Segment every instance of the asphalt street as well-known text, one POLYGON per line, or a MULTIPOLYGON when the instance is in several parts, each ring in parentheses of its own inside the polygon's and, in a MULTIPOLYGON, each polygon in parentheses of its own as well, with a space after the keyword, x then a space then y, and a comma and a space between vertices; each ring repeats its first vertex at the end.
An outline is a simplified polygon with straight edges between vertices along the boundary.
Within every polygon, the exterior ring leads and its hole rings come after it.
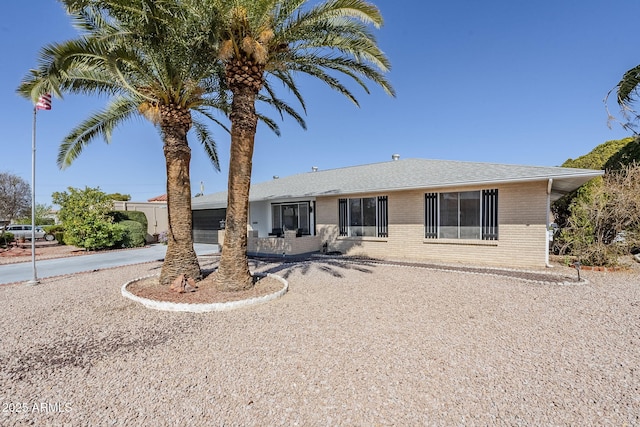
MULTIPOLYGON (((156 244, 138 249, 132 249, 121 251, 103 252, 95 254, 76 256, 36 261, 36 274, 38 279, 49 277, 96 270, 134 264, 163 260, 167 249, 166 245, 156 244)), ((20 262, 22 263, 0 265, 0 284, 29 281, 33 279, 33 262, 20 262)), ((197 243, 193 246, 198 256, 218 253, 218 245, 197 243)))

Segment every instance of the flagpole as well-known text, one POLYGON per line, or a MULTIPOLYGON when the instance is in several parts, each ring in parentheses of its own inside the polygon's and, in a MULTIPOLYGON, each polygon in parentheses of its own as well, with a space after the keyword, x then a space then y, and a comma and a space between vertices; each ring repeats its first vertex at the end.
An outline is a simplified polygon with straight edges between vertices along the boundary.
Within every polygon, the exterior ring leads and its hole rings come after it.
POLYGON ((32 183, 31 187, 32 191, 31 227, 32 225, 31 246, 32 264, 33 278, 26 283, 31 286, 39 284, 37 276, 35 246, 35 231, 36 226, 35 215, 36 207, 35 174, 36 168, 35 164, 36 158, 36 125, 37 107, 34 107, 33 116, 32 141, 32 175, 31 179, 32 183))
POLYGON ((37 111, 40 109, 47 110, 51 110, 51 95, 48 93, 39 97, 38 101, 34 107, 33 117, 32 140, 32 209, 31 228, 32 226, 31 242, 32 264, 33 276, 32 280, 28 281, 26 285, 36 285, 40 282, 37 277, 35 245, 36 219, 36 191, 35 186, 36 182, 35 178, 36 174, 36 121, 37 111))

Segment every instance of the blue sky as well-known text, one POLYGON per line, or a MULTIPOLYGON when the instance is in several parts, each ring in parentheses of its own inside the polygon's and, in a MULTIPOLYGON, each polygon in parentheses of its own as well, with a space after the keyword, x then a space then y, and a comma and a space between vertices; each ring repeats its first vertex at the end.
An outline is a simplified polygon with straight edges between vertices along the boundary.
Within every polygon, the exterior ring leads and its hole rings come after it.
MULTIPOLYGON (((636 0, 542 0, 534 2, 498 0, 480 2, 473 0, 424 1, 373 0, 385 16, 385 27, 375 32, 380 45, 391 60, 393 68, 388 76, 398 93, 394 100, 372 85, 370 96, 356 89, 361 108, 317 82, 301 79, 300 86, 308 105, 307 132, 290 119, 281 122, 281 138, 259 127, 254 157, 253 182, 310 171, 312 166, 327 169, 386 161, 396 152, 403 158, 422 158, 553 166, 586 153, 600 143, 629 136, 618 124, 609 129, 603 99, 625 71, 640 63, 637 53, 637 35, 633 18, 640 15, 640 3, 636 0)), ((51 204, 51 193, 71 187, 99 187, 105 192, 129 193, 136 202, 165 193, 165 173, 161 139, 153 126, 141 119, 127 123, 114 134, 111 146, 96 139, 69 168, 62 171, 55 166, 59 143, 72 127, 105 104, 105 99, 72 96, 53 100, 53 110, 37 113, 36 202, 51 204)), ((3 59, 0 69, 0 93, 2 98, 0 171, 11 172, 31 182, 31 147, 33 112, 32 104, 14 93, 22 77, 36 64, 39 49, 47 43, 72 38, 77 34, 57 1, 51 0, 5 1, 0 31, 3 59)), ((229 135, 213 127, 223 170, 216 172, 193 136, 190 140, 192 148, 191 178, 193 194, 199 192, 202 181, 205 193, 226 190, 229 152, 229 135)))

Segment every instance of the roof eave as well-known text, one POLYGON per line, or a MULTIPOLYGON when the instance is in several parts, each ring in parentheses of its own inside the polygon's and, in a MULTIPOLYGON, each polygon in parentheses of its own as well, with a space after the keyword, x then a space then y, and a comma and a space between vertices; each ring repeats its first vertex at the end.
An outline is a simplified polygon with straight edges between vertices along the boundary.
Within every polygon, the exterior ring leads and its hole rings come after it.
POLYGON ((327 192, 310 194, 306 194, 302 196, 291 196, 294 197, 316 197, 355 194, 360 194, 377 193, 399 191, 406 191, 449 188, 464 187, 478 187, 491 186, 503 184, 514 184, 532 182, 548 182, 549 178, 555 181, 565 181, 569 179, 584 178, 583 183, 604 174, 604 171, 594 171, 590 170, 588 173, 584 173, 568 175, 556 175, 502 179, 496 179, 477 181, 461 181, 449 183, 401 187, 392 187, 362 190, 346 191, 335 190, 335 192, 327 192))

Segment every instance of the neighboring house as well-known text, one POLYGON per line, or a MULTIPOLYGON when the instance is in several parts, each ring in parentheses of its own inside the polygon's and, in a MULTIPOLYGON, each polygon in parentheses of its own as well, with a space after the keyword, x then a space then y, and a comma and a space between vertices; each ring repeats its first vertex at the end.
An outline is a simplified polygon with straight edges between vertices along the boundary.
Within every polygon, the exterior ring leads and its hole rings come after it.
POLYGON ((54 222, 54 224, 60 224, 60 219, 59 221, 58 215, 59 211, 57 210, 52 210, 54 209, 50 210, 49 210, 46 216, 46 218, 49 218, 53 220, 54 222))
POLYGON ((166 203, 167 201, 167 194, 164 194, 150 199, 148 199, 148 202, 155 202, 155 203, 159 202, 166 203))
MULTIPOLYGON (((248 253, 253 254, 293 255, 308 252, 323 251, 390 259, 528 267, 548 266, 548 228, 551 202, 595 177, 602 175, 604 171, 553 167, 543 167, 419 159, 400 160, 395 154, 392 161, 366 165, 305 173, 251 185, 248 253)), ((204 241, 215 242, 223 239, 224 233, 220 219, 224 219, 227 196, 225 191, 192 199, 194 235, 209 235, 204 241)))
POLYGON ((168 216, 166 199, 166 195, 162 195, 145 202, 114 201, 114 210, 129 211, 142 211, 146 215, 148 223, 147 235, 146 238, 147 242, 157 242, 158 236, 159 234, 168 230, 168 216))

